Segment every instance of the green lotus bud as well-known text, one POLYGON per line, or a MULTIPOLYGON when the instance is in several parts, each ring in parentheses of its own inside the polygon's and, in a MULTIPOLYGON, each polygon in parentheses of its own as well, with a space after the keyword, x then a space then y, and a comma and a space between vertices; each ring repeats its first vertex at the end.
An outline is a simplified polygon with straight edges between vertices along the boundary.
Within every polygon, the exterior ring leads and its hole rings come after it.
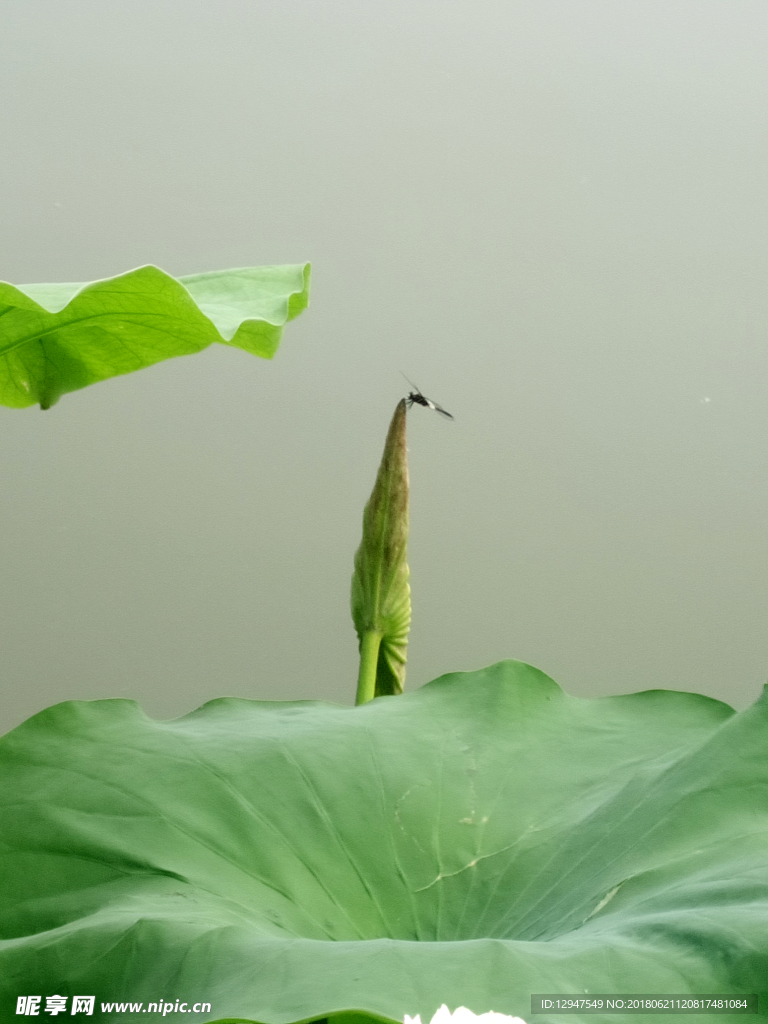
POLYGON ((401 693, 404 685, 407 641, 411 616, 409 577, 407 558, 409 488, 406 441, 406 402, 404 398, 398 404, 390 425, 377 478, 363 516, 363 537, 355 557, 355 569, 352 579, 351 602, 352 618, 359 638, 360 662, 356 704, 362 704, 377 696, 401 693))

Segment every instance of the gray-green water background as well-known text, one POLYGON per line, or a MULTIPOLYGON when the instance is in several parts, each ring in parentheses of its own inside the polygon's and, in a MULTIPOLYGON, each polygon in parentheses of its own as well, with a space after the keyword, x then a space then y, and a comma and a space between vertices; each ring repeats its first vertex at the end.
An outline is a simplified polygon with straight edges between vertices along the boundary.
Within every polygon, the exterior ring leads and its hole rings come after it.
POLYGON ((175 275, 258 263, 314 262, 312 305, 288 330, 273 364, 221 347, 66 396, 51 412, 0 410, 0 652, 3 729, 64 698, 134 697, 155 717, 175 717, 218 695, 353 702, 358 653, 347 607, 352 560, 390 415, 405 389, 401 369, 456 416, 454 425, 418 408, 410 416, 413 629, 407 686, 510 656, 532 662, 584 697, 658 687, 697 690, 744 708, 768 677, 768 118, 768 6, 761 0, 524 0, 189 1, 7 0, 0 35, 0 278, 14 282, 87 281, 152 261, 175 275))

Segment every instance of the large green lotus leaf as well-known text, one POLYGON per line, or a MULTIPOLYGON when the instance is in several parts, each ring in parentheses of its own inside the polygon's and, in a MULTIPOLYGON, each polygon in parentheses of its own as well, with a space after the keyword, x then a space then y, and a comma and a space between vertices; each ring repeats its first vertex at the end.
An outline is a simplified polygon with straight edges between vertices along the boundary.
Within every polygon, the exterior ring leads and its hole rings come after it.
POLYGON ((445 676, 417 691, 351 708, 315 702, 278 703, 219 698, 177 721, 153 721, 131 701, 67 702, 40 713, 0 740, 3 776, 0 1019, 10 1021, 18 994, 94 994, 100 1002, 142 1001, 142 1011, 104 1014, 104 1021, 144 1021, 151 1001, 209 1001, 212 1009, 194 1020, 234 1018, 281 1024, 354 1011, 396 1020, 418 1013, 427 1021, 441 1004, 529 1017, 531 993, 762 993, 762 1019, 768 1012, 768 697, 741 713, 704 696, 663 690, 591 700, 573 699, 539 671, 513 661, 478 672, 445 676))
POLYGON ((49 408, 63 394, 105 379, 146 367, 164 359, 197 352, 218 341, 270 359, 278 347, 283 326, 306 307, 308 299, 309 264, 238 269, 173 278, 154 266, 145 266, 113 278, 84 284, 11 285, 0 281, 0 404, 23 408, 39 402, 42 408, 49 408))

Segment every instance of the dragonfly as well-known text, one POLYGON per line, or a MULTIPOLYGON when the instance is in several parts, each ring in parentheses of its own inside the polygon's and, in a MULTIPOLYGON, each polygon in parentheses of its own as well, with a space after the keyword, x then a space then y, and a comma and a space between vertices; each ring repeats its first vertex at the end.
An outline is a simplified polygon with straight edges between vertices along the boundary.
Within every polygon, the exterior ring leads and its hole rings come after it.
POLYGON ((441 414, 447 418, 453 420, 454 418, 451 414, 439 405, 424 396, 420 389, 415 384, 402 374, 413 390, 409 394, 406 399, 408 407, 411 408, 414 404, 418 404, 426 408, 429 408, 441 414))

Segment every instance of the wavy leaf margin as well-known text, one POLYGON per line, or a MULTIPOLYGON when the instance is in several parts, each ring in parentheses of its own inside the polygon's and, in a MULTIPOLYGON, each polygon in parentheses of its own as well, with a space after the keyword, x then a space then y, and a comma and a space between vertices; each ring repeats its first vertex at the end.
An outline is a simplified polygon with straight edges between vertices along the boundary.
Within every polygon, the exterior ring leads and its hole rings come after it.
POLYGON ((133 372, 169 358, 195 353, 215 342, 234 346, 263 358, 272 359, 279 345, 284 325, 307 308, 311 264, 240 268, 175 278, 149 264, 114 277, 87 283, 14 285, 0 281, 0 404, 19 409, 38 403, 44 409, 50 408, 62 395, 115 376, 133 372))
MULTIPOLYGON (((760 993, 760 1021, 768 1018, 768 693, 742 713, 700 694, 655 691, 585 701, 568 696, 546 675, 518 662, 504 662, 478 672, 445 676, 416 691, 350 708, 314 702, 280 703, 221 698, 171 723, 151 720, 131 701, 68 702, 43 711, 0 740, 0 865, 0 1007, 10 1014, 19 993, 90 993, 113 1000, 205 999, 214 1005, 208 1020, 237 1019, 279 1024, 328 1018, 328 1024, 368 1024, 371 1016, 397 1021, 407 1013, 429 1019, 441 1003, 530 1018, 531 993, 760 993)), ((119 1016, 120 1024, 148 1020, 144 1012, 119 1016)), ((577 1013, 568 1024, 594 1024, 594 1017, 577 1013)), ((558 1016, 542 1015, 540 1024, 557 1024, 558 1016)))

